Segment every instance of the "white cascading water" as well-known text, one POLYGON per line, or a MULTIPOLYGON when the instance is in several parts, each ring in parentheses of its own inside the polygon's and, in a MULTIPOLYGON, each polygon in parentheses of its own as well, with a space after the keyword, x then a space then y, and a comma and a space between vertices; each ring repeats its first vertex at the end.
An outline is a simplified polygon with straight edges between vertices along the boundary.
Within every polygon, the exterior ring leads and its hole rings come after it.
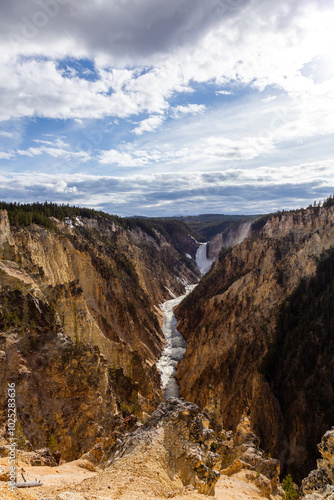
POLYGON ((207 255, 207 243, 201 243, 198 245, 200 245, 197 249, 195 259, 196 263, 202 274, 206 274, 209 270, 213 261, 213 260, 208 258, 207 255))
POLYGON ((186 342, 180 333, 176 328, 177 321, 173 311, 173 308, 181 302, 185 297, 197 285, 186 285, 186 294, 185 294, 174 299, 168 300, 163 303, 161 307, 164 314, 164 320, 162 328, 167 344, 160 357, 157 366, 161 374, 162 385, 165 393, 165 398, 168 399, 171 397, 179 398, 179 387, 175 378, 177 362, 182 359, 186 349, 186 342))

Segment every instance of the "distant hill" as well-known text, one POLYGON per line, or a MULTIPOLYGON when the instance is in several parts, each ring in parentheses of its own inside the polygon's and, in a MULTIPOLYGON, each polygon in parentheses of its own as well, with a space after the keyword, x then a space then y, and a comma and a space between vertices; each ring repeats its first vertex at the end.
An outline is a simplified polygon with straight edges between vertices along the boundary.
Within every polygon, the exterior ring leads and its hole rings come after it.
POLYGON ((194 237, 200 242, 208 241, 216 235, 220 233, 225 233, 235 226, 241 223, 254 220, 261 216, 257 215, 235 215, 213 214, 202 214, 196 215, 152 218, 146 217, 145 218, 137 216, 130 219, 131 220, 142 221, 148 224, 152 224, 160 226, 164 226, 168 223, 179 221, 183 223, 183 228, 188 227, 189 229, 188 233, 194 237))

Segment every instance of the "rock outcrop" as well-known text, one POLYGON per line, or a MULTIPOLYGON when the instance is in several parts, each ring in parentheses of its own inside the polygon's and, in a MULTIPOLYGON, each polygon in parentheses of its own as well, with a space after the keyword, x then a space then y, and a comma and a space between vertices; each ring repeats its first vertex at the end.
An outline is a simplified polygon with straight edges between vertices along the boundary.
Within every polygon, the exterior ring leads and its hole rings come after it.
MULTIPOLYGON (((179 500, 200 500, 214 497, 218 500, 260 500, 264 498, 271 500, 282 500, 283 493, 278 482, 279 469, 277 460, 266 457, 258 445, 258 438, 254 435, 251 425, 251 416, 247 408, 234 434, 221 428, 219 432, 211 429, 212 412, 207 409, 205 415, 201 414, 197 406, 183 400, 171 399, 161 404, 144 425, 138 422, 125 433, 117 432, 118 437, 107 452, 109 460, 102 468, 96 466, 96 461, 91 451, 78 460, 51 468, 53 457, 49 450, 41 450, 37 453, 19 452, 18 461, 19 470, 24 472, 28 479, 37 477, 43 484, 33 497, 51 500, 144 500, 164 500, 168 498, 179 500)), ((9 469, 4 459, 0 459, 0 497, 5 488, 9 469)), ((24 499, 18 490, 13 496, 7 495, 8 499, 24 499)))
POLYGON ((187 341, 187 350, 183 359, 178 365, 177 376, 180 386, 180 395, 203 409, 210 403, 212 388, 219 402, 219 410, 225 427, 235 431, 245 406, 251 407, 254 430, 259 437, 263 448, 281 460, 284 470, 288 469, 294 477, 302 479, 314 465, 316 457, 316 444, 332 421, 334 404, 333 385, 333 321, 330 313, 333 296, 334 275, 333 270, 334 255, 331 248, 334 244, 334 206, 278 214, 258 226, 259 236, 245 240, 232 249, 223 249, 211 271, 176 310, 178 329, 187 341))
POLYGON ((221 474, 231 476, 242 471, 246 471, 246 478, 254 483, 268 499, 272 495, 283 495, 279 480, 280 468, 279 461, 268 456, 259 447, 259 438, 253 433, 249 409, 247 408, 242 416, 234 434, 230 432, 223 431, 221 434, 224 439, 220 443, 217 450, 222 455, 221 474))
POLYGON ((301 490, 301 498, 308 500, 317 500, 330 499, 334 498, 334 426, 332 429, 326 432, 318 446, 322 458, 317 461, 317 469, 310 472, 310 474, 302 481, 301 490))
MULTIPOLYGON (((235 434, 225 431, 222 427, 219 431, 211 429, 212 413, 206 410, 205 414, 201 414, 197 406, 181 399, 171 398, 161 404, 146 422, 135 430, 121 437, 111 449, 110 462, 98 479, 91 479, 88 483, 91 490, 105 498, 117 499, 117 492, 122 493, 126 491, 125 498, 133 499, 150 498, 189 498, 198 498, 197 493, 213 496, 218 481, 220 481, 220 494, 214 498, 256 498, 281 499, 283 493, 279 481, 279 467, 278 460, 267 457, 258 445, 259 440, 252 431, 250 415, 246 409, 235 434), (234 496, 233 488, 238 484, 243 491, 248 487, 252 493, 249 497, 239 496, 241 492, 236 487, 234 496), (227 495, 220 495, 225 486, 227 495)), ((79 492, 87 490, 87 484, 74 489, 79 492)))
MULTIPOLYGON (((65 334, 55 318, 53 309, 46 303, 16 290, 5 295, 12 308, 16 308, 16 314, 26 306, 26 321, 30 326, 29 332, 13 328, 0 335, 1 393, 6 397, 8 384, 15 384, 17 418, 18 422, 15 432, 18 448, 28 450, 39 449, 50 444, 61 453, 62 460, 71 460, 99 443, 103 448, 112 444, 115 439, 113 432, 124 422, 124 415, 120 409, 140 413, 139 385, 125 375, 121 368, 112 370, 97 348, 76 344, 65 334)), ((2 437, 7 438, 6 417, 5 411, 1 417, 2 437)), ((6 447, 0 452, 6 455, 6 447)))
POLYGON ((206 428, 205 419, 200 413, 199 408, 195 405, 176 398, 171 398, 159 406, 152 414, 143 426, 125 438, 118 448, 113 454, 112 459, 113 463, 128 455, 145 454, 148 460, 151 455, 158 462, 163 461, 168 475, 172 481, 177 480, 184 486, 191 486, 201 493, 208 495, 214 495, 214 489, 219 476, 220 456, 213 451, 216 440, 213 430, 206 428))

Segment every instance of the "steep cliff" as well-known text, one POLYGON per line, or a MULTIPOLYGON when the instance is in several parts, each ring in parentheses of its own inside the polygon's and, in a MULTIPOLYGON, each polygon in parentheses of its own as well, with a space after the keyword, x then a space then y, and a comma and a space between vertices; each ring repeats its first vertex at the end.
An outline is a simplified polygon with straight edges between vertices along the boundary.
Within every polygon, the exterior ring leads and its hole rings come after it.
POLYGON ((5 405, 5 385, 9 379, 17 384, 19 394, 26 395, 18 400, 19 421, 25 436, 35 446, 45 444, 50 432, 56 436, 65 458, 74 458, 79 452, 86 451, 100 432, 105 436, 112 424, 105 425, 105 416, 128 410, 140 416, 154 410, 163 397, 160 385, 160 376, 155 366, 165 343, 160 326, 162 316, 159 304, 173 294, 180 295, 184 290, 184 284, 197 282, 198 273, 191 261, 178 252, 162 234, 155 230, 148 232, 133 223, 130 228, 121 227, 108 217, 98 216, 68 218, 64 221, 50 219, 51 229, 34 224, 25 227, 10 225, 6 211, 0 211, 0 327, 3 345, 3 369, 1 373, 1 406, 5 405), (64 338, 73 351, 74 360, 66 364, 60 344, 59 336, 64 338), (94 429, 92 439, 81 439, 85 427, 94 429), (96 393, 100 393, 101 403, 91 410, 96 393), (95 363, 102 367, 97 375, 95 363), (62 402, 49 402, 59 397, 62 402), (44 384, 45 375, 50 383, 44 384), (96 381, 92 385, 90 377, 96 381))
POLYGON ((217 234, 209 241, 208 246, 208 257, 213 260, 216 260, 222 248, 229 248, 241 243, 244 239, 248 237, 251 231, 252 225, 252 220, 248 220, 250 221, 244 222, 236 223, 225 229, 225 231, 217 234))
POLYGON ((176 310, 179 321, 178 328, 188 343, 186 353, 177 370, 181 396, 203 408, 209 404, 213 392, 219 402, 218 406, 225 426, 234 430, 246 405, 251 407, 254 429, 265 449, 281 459, 282 464, 301 479, 315 463, 316 444, 332 421, 334 404, 333 393, 333 323, 328 313, 333 297, 332 247, 334 243, 334 206, 326 206, 279 214, 260 224, 260 236, 246 240, 232 249, 222 251, 212 270, 176 310), (303 293, 298 287, 306 287, 303 293))
MULTIPOLYGON (((0 335, 1 380, 0 385, 2 395, 6 396, 8 383, 15 383, 16 402, 18 421, 15 433, 18 447, 26 450, 45 448, 52 438, 56 448, 60 451, 63 459, 73 459, 92 447, 99 441, 110 445, 113 441, 113 431, 122 419, 119 409, 120 400, 117 396, 124 390, 131 394, 133 405, 138 404, 138 385, 122 373, 116 374, 112 371, 97 349, 75 344, 63 332, 55 317, 55 311, 49 304, 29 294, 16 290, 5 290, 1 296, 7 301, 7 311, 6 322, 17 321, 24 310, 26 327, 13 325, 0 335)), ((5 427, 7 420, 5 410, 1 416, 2 436, 7 437, 5 427)), ((2 406, 6 407, 6 401, 2 401, 2 406)))
POLYGON ((333 498, 334 492, 334 429, 332 426, 332 429, 326 432, 318 446, 322 458, 317 461, 317 467, 315 470, 311 471, 307 478, 303 480, 301 488, 301 498, 308 500, 320 500, 333 498))
POLYGON ((130 455, 133 461, 140 455, 145 457, 146 466, 153 463, 164 463, 164 475, 169 476, 171 482, 170 486, 180 490, 182 485, 195 487, 201 494, 214 495, 215 485, 219 477, 220 456, 213 451, 216 440, 213 430, 206 427, 207 421, 200 413, 199 408, 195 405, 175 398, 171 398, 159 406, 152 414, 142 427, 127 436, 111 457, 111 464, 115 464, 124 457, 130 455))

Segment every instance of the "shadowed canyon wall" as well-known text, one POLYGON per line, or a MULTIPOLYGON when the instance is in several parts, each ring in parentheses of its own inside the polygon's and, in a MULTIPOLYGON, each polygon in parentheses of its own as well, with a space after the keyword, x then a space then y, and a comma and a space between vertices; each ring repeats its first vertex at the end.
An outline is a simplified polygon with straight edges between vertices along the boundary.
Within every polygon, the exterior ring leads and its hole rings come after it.
POLYGON ((180 395, 204 408, 210 405, 213 395, 218 402, 225 427, 235 429, 246 406, 250 407, 255 433, 261 437, 261 445, 274 456, 280 456, 282 464, 298 478, 303 477, 315 464, 316 446, 325 431, 332 425, 334 403, 333 322, 330 312, 334 296, 333 246, 334 242, 334 206, 329 206, 279 214, 258 225, 259 236, 245 240, 232 249, 223 249, 212 269, 189 296, 177 307, 178 328, 188 343, 185 356, 178 366, 177 376, 180 386, 180 395))

